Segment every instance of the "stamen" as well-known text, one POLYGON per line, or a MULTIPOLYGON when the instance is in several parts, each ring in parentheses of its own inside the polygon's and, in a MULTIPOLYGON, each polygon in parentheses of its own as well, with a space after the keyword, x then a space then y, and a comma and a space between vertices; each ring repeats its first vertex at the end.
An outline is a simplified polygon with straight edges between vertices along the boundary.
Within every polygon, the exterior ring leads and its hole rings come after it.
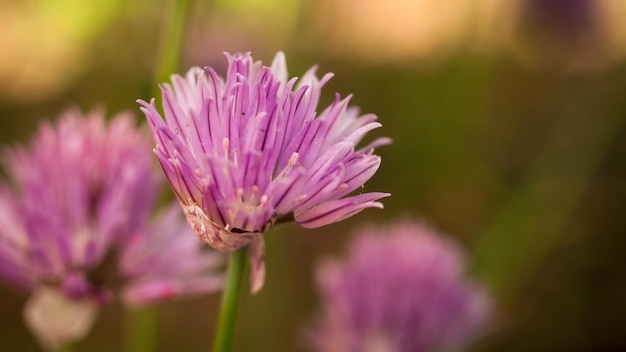
POLYGON ((291 167, 296 164, 297 160, 298 162, 299 154, 296 152, 294 152, 291 156, 288 162, 288 166, 291 167))
MULTIPOLYGON (((230 220, 232 223, 235 219, 237 213, 234 209, 230 208, 227 211, 228 214, 230 218, 230 220)), ((228 224, 227 226, 229 226, 228 224)))
POLYGON ((233 149, 232 152, 233 157, 233 161, 235 165, 235 167, 238 167, 238 151, 237 149, 233 149))
POLYGON ((223 141, 224 156, 228 161, 229 157, 229 138, 224 138, 223 141))

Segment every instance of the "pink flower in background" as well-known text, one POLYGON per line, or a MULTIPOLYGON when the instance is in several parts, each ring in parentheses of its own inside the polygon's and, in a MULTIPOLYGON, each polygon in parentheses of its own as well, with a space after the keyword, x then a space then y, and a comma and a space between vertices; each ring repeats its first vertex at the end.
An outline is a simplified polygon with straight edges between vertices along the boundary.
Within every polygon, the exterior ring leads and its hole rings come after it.
POLYGON ((150 217, 161 182, 149 152, 149 137, 135 127, 131 116, 118 115, 108 124, 98 111, 84 116, 77 110, 68 110, 56 124, 43 123, 29 147, 17 147, 9 152, 4 165, 11 182, 0 184, 0 277, 12 286, 28 293, 30 297, 25 309, 25 320, 44 346, 53 348, 80 338, 89 331, 100 305, 112 299, 118 290, 127 304, 138 305, 174 297, 182 294, 212 291, 221 288, 221 276, 213 272, 221 265, 222 257, 217 253, 203 252, 201 243, 194 238, 176 204, 154 219, 150 217))
POLYGON ((596 16, 599 9, 599 5, 593 1, 585 0, 524 0, 521 4, 521 9, 522 20, 530 22, 526 25, 532 25, 543 29, 545 34, 563 36, 558 39, 573 41, 579 40, 584 36, 591 36, 598 25, 596 16))
POLYGON ((380 126, 373 114, 359 116, 358 109, 348 107, 349 97, 342 101, 338 96, 330 106, 319 113, 318 103, 322 87, 333 75, 327 74, 320 79, 315 75, 316 67, 311 69, 300 79, 289 79, 284 55, 279 52, 270 67, 263 66, 248 54, 227 55, 229 66, 226 78, 219 77, 212 68, 192 68, 185 77, 173 75, 171 84, 162 85, 164 117, 158 112, 154 102, 139 101, 151 127, 156 144, 155 152, 194 232, 208 244, 222 251, 229 252, 251 244, 250 253, 252 265, 252 292, 262 287, 264 274, 262 235, 275 223, 293 219, 306 228, 315 228, 342 220, 370 207, 383 208, 377 200, 389 195, 385 193, 366 193, 352 194, 374 175, 380 164, 380 158, 372 153, 375 147, 389 143, 389 138, 380 138, 365 147, 356 147, 367 132, 380 126))
POLYGON ((360 231, 351 246, 346 261, 329 261, 320 266, 317 272, 317 280, 323 304, 322 314, 309 333, 310 340, 316 351, 325 352, 412 352, 453 350, 465 346, 480 333, 490 313, 490 302, 484 290, 474 283, 463 278, 465 264, 463 256, 456 244, 421 225, 412 223, 400 223, 384 228, 370 227, 360 231))
POLYGON ((120 257, 119 266, 127 282, 122 288, 122 297, 125 302, 131 305, 139 305, 187 294, 198 294, 217 290, 222 288, 222 277, 214 272, 211 276, 207 274, 222 266, 224 260, 223 255, 207 250, 193 235, 180 211, 180 207, 176 204, 171 204, 166 210, 156 216, 149 226, 144 228, 145 233, 141 233, 125 243, 123 250, 120 257))

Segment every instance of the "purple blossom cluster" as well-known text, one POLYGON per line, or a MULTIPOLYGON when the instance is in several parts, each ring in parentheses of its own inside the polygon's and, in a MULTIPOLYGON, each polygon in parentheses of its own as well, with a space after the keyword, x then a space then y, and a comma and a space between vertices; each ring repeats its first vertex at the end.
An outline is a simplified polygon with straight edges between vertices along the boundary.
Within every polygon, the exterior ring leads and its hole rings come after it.
POLYGON ((32 295, 25 311, 27 322, 48 346, 66 342, 60 327, 54 324, 61 321, 51 305, 67 306, 82 305, 78 312, 97 311, 97 307, 111 300, 118 291, 123 301, 131 305, 138 305, 174 297, 181 294, 205 292, 219 289, 223 280, 215 271, 221 266, 222 258, 217 252, 211 253, 203 250, 200 242, 184 232, 190 232, 176 204, 155 217, 151 216, 161 181, 160 175, 153 166, 149 151, 149 136, 136 128, 130 115, 118 115, 107 123, 101 112, 95 111, 84 116, 77 110, 69 110, 54 124, 44 122, 29 146, 19 146, 8 151, 4 165, 11 182, 0 183, 0 277, 12 286, 32 295), (53 312, 51 318, 46 320, 46 312, 53 312))
POLYGON ((356 108, 348 107, 350 97, 342 100, 338 95, 333 103, 319 113, 318 106, 321 90, 333 74, 326 74, 321 79, 316 76, 316 67, 311 68, 301 79, 289 79, 284 54, 279 52, 269 68, 256 61, 248 54, 227 55, 228 71, 224 79, 211 68, 192 68, 185 77, 173 75, 171 84, 163 84, 162 89, 164 117, 158 112, 155 102, 139 101, 151 127, 156 144, 155 153, 196 235, 214 248, 227 252, 249 245, 253 268, 252 279, 254 292, 263 285, 263 236, 275 222, 293 219, 303 227, 314 228, 340 221, 370 207, 383 208, 377 200, 390 194, 376 192, 351 195, 375 174, 380 164, 380 158, 372 153, 376 147, 389 143, 389 138, 380 138, 365 146, 356 147, 368 132, 380 126, 373 114, 360 115, 356 108))
POLYGON ((309 332, 310 340, 316 351, 323 352, 411 352, 456 350, 466 346, 480 331, 489 316, 490 302, 484 290, 480 286, 463 278, 464 259, 460 248, 454 243, 420 224, 405 222, 383 228, 369 227, 357 232, 358 237, 351 243, 346 261, 329 261, 322 263, 317 272, 317 281, 323 303, 322 315, 309 332))

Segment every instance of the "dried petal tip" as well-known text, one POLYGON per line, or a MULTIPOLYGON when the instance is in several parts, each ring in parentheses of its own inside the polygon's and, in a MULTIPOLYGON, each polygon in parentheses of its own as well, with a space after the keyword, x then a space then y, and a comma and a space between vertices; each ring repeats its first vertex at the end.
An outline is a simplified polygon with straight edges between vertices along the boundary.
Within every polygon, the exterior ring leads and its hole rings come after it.
POLYGON ((217 225, 209 219, 199 206, 195 204, 187 206, 182 206, 188 223, 194 232, 202 241, 219 250, 224 252, 228 252, 239 249, 247 245, 261 235, 259 234, 242 232, 232 228, 227 225, 223 228, 217 225))
MULTIPOLYGON (((380 164, 380 158, 372 153, 376 147, 389 143, 389 138, 380 138, 363 147, 358 146, 368 132, 381 126, 372 113, 360 116, 357 109, 348 107, 349 99, 337 99, 328 107, 321 109, 318 105, 322 87, 332 77, 330 73, 318 79, 314 66, 299 79, 289 79, 284 53, 279 52, 269 68, 254 60, 249 54, 227 55, 228 69, 224 79, 208 66, 205 70, 193 67, 185 76, 173 75, 170 83, 161 85, 164 118, 152 102, 138 101, 149 122, 156 145, 155 153, 196 235, 211 246, 226 252, 233 251, 250 244, 268 231, 277 218, 292 218, 306 228, 317 227, 343 220, 365 209, 383 207, 377 200, 388 195, 383 193, 366 193, 354 195, 376 172, 380 164)), ((262 282, 261 275, 253 281, 262 282)))
POLYGON ((263 238, 260 236, 250 243, 248 250, 249 259, 251 264, 251 275, 250 279, 251 293, 254 294, 261 290, 264 284, 265 278, 265 265, 264 261, 265 247, 263 238))

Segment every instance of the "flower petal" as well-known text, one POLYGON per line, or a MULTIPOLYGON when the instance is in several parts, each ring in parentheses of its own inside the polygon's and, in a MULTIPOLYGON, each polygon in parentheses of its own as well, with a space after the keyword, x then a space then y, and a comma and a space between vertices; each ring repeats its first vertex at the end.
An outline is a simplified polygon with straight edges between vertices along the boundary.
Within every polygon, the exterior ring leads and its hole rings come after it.
POLYGON ((251 293, 255 294, 261 290, 264 284, 265 280, 265 264, 264 260, 265 252, 265 246, 264 241, 262 236, 259 236, 249 244, 248 249, 248 253, 251 266, 251 274, 250 279, 251 293))
POLYGON ((383 209, 382 203, 374 201, 391 195, 388 193, 382 193, 372 192, 346 198, 326 202, 311 208, 301 213, 295 213, 295 220, 301 225, 306 228, 315 228, 340 221, 353 215, 367 208, 375 207, 383 209))

